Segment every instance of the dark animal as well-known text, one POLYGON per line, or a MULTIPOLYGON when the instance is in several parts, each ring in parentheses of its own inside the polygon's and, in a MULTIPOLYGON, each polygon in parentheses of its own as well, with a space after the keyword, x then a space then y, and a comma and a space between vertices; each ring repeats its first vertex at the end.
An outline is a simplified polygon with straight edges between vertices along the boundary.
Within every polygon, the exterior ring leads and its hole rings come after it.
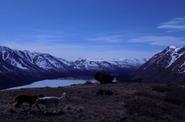
POLYGON ((28 103, 29 105, 29 110, 31 110, 32 105, 35 104, 37 99, 45 96, 43 95, 33 95, 35 96, 27 95, 20 95, 16 97, 15 100, 16 104, 15 102, 15 107, 18 108, 24 103, 28 103))
POLYGON ((110 95, 110 96, 114 95, 114 92, 113 92, 109 90, 100 90, 95 94, 98 95, 110 95))
POLYGON ((103 71, 99 71, 98 73, 97 71, 94 77, 96 80, 102 84, 105 84, 112 83, 112 82, 114 78, 112 75, 107 72, 103 71))

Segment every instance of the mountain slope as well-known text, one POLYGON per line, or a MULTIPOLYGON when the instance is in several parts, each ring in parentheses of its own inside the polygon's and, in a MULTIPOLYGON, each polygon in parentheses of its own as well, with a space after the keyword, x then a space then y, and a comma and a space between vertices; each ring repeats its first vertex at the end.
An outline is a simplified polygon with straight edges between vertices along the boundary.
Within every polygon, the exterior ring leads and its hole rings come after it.
POLYGON ((179 48, 174 47, 176 46, 170 46, 166 48, 166 49, 159 53, 155 55, 138 69, 134 75, 134 79, 146 81, 165 82, 169 82, 184 83, 185 75, 185 47, 179 48))
POLYGON ((144 60, 141 61, 136 59, 132 60, 119 60, 103 61, 105 60, 97 61, 93 61, 85 59, 81 59, 73 61, 68 61, 64 59, 60 58, 57 58, 49 54, 33 52, 28 51, 14 50, 7 47, 0 46, 0 83, 2 84, 0 87, 1 88, 7 87, 11 87, 16 85, 25 84, 38 80, 53 78, 71 77, 78 78, 92 78, 95 72, 100 70, 104 70, 109 72, 120 78, 122 77, 124 79, 129 76, 131 72, 136 70, 144 61, 144 60))

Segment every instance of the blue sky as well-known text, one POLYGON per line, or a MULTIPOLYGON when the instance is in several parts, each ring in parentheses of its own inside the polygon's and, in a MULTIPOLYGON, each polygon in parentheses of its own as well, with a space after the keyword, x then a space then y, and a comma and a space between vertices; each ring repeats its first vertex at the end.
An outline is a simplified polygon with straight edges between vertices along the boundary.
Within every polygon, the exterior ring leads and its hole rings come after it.
POLYGON ((160 51, 169 45, 181 46, 185 45, 185 0, 0 0, 0 45, 7 46, 16 49, 26 50, 49 53, 61 58, 74 59, 81 57, 82 58, 97 59, 105 58, 103 59, 124 58, 148 58, 160 51))

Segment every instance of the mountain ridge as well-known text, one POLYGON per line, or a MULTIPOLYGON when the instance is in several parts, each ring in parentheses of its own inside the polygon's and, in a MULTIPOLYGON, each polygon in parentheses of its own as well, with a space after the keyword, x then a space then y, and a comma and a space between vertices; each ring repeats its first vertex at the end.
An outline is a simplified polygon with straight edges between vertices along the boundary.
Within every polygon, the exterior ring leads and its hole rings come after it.
POLYGON ((7 47, 1 46, 0 47, 0 65, 1 63, 0 72, 0 83, 3 85, 0 87, 9 86, 28 83, 38 80, 40 80, 54 78, 63 78, 68 77, 81 78, 85 78, 89 77, 93 78, 93 76, 96 71, 103 70, 107 71, 113 74, 118 77, 128 77, 132 71, 136 70, 144 61, 136 60, 138 59, 132 60, 127 59, 123 60, 119 60, 105 61, 106 60, 96 61, 84 59, 80 59, 72 61, 69 61, 62 58, 57 58, 49 54, 45 53, 31 52, 27 50, 21 51, 23 50, 15 50, 7 47))
POLYGON ((167 48, 160 52, 156 54, 139 68, 134 75, 134 78, 132 79, 139 79, 143 81, 147 81, 162 82, 167 82, 172 83, 170 82, 176 83, 180 83, 184 84, 185 74, 185 46, 178 48, 174 46, 168 46, 167 48))

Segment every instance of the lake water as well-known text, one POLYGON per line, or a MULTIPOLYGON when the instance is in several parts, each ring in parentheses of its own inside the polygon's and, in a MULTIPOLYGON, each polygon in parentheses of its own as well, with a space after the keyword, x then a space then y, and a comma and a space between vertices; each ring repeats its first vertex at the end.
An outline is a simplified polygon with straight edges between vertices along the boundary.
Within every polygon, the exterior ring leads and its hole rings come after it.
POLYGON ((97 82, 94 80, 76 80, 68 79, 70 80, 65 79, 67 80, 61 79, 55 79, 53 80, 44 80, 35 82, 27 85, 21 86, 10 88, 9 89, 9 90, 14 89, 29 88, 37 88, 50 87, 54 88, 57 87, 61 87, 68 86, 76 84, 83 84, 87 81, 91 81, 93 83, 97 82))

